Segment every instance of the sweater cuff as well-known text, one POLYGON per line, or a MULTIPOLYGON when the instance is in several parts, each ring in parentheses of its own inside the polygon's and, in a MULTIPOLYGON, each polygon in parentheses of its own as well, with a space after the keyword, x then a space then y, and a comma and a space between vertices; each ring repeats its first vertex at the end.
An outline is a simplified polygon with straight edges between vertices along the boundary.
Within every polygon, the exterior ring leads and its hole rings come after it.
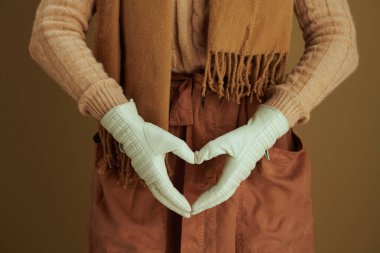
POLYGON ((268 98, 263 104, 269 105, 274 107, 281 111, 285 116, 288 120, 289 126, 291 128, 297 125, 303 125, 307 123, 310 119, 310 113, 302 103, 297 97, 295 93, 279 85, 275 85, 267 88, 267 96, 268 98))
POLYGON ((128 102, 128 101, 124 94, 121 86, 113 79, 104 79, 94 84, 87 89, 81 96, 78 101, 78 109, 81 114, 85 116, 92 117, 100 121, 103 116, 113 107, 128 102))

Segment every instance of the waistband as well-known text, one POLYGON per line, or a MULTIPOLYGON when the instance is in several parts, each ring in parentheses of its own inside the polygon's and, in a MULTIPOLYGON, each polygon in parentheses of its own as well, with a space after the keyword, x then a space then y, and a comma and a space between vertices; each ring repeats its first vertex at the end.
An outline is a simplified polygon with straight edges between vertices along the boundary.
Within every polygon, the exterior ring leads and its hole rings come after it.
POLYGON ((189 79, 193 79, 194 82, 197 83, 201 84, 204 78, 204 70, 202 69, 194 71, 191 73, 183 73, 171 72, 171 80, 174 81, 184 81, 189 79))
POLYGON ((171 85, 170 102, 169 125, 173 126, 177 126, 192 125, 194 119, 193 110, 197 103, 201 103, 204 99, 201 95, 202 83, 204 76, 202 70, 198 70, 190 73, 183 73, 171 72, 171 85))

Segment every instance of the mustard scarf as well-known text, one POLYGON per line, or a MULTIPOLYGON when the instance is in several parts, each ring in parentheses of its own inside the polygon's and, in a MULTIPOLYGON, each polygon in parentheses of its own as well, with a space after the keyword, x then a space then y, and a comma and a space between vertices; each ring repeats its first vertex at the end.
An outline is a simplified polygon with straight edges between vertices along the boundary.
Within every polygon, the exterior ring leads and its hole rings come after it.
MULTIPOLYGON (((292 28, 293 0, 209 0, 209 20, 207 40, 207 62, 204 69, 204 77, 202 93, 204 97, 207 87, 222 97, 239 103, 241 96, 249 96, 252 103, 254 93, 259 101, 265 100, 265 90, 271 85, 279 84, 284 81, 292 28)), ((97 17, 94 36, 93 53, 97 60, 102 63, 106 72, 122 86, 127 99, 133 98, 135 102, 140 115, 147 121, 157 125, 166 130, 169 130, 169 110, 171 67, 172 5, 172 0, 97 0, 95 6, 97 17)), ((130 158, 120 151, 117 141, 101 126, 99 121, 98 125, 103 154, 97 165, 100 171, 106 171, 110 169, 116 169, 119 174, 119 183, 126 186, 135 179, 140 179, 131 167, 130 158)), ((172 169, 168 166, 167 155, 165 159, 169 176, 172 176, 172 169)))

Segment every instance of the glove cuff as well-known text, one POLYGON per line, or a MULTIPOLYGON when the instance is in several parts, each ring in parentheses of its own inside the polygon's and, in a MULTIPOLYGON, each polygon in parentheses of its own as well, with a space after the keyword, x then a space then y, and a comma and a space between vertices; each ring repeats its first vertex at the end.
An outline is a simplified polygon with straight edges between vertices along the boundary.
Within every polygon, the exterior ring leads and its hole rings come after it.
POLYGON ((260 141, 256 144, 255 149, 256 155, 261 157, 266 149, 270 148, 275 142, 279 138, 283 135, 289 130, 289 126, 287 118, 279 110, 274 107, 264 104, 260 104, 257 109, 255 113, 249 120, 247 124, 251 126, 253 131, 258 131, 260 141))
POLYGON ((101 118, 100 122, 103 127, 120 143, 125 139, 125 130, 127 125, 129 130, 131 124, 138 124, 144 120, 139 116, 136 105, 132 97, 128 102, 116 106, 111 109, 101 118))
MULTIPOLYGON (((273 130, 276 132, 277 138, 278 138, 285 134, 289 129, 290 128, 288 119, 287 118, 280 110, 275 107, 268 105, 264 104, 260 104, 259 106, 258 104, 258 108, 259 114, 265 107, 265 109, 269 109, 272 110, 272 111, 275 116, 272 123, 268 126, 273 130)), ((266 114, 268 110, 265 110, 265 112, 266 114)))

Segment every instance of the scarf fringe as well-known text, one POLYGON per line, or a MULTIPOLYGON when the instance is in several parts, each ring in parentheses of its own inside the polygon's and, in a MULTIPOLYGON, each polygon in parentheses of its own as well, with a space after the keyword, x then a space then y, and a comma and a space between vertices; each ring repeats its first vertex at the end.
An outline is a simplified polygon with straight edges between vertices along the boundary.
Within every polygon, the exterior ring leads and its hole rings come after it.
MULTIPOLYGON (((221 97, 225 96, 227 100, 231 99, 240 105, 240 98, 247 95, 251 104, 255 93, 257 100, 261 103, 268 87, 283 82, 285 77, 285 66, 287 62, 288 52, 274 52, 249 55, 235 53, 222 51, 217 52, 209 52, 207 58, 207 63, 205 67, 205 76, 202 85, 202 96, 205 97, 207 86, 221 97)), ((130 158, 120 151, 118 142, 112 136, 99 122, 98 124, 99 136, 101 141, 103 153, 97 165, 98 173, 104 173, 109 171, 118 173, 118 185, 124 188, 133 183, 138 181, 147 187, 144 181, 140 178, 132 167, 130 158)), ((168 160, 169 152, 165 157, 165 162, 168 172, 169 178, 173 178, 173 170, 169 165, 168 160)))
POLYGON ((252 103, 254 94, 260 103, 265 99, 266 89, 273 85, 283 82, 285 77, 285 69, 288 57, 288 52, 276 52, 262 53, 242 56, 242 54, 232 52, 218 51, 216 52, 212 51, 208 53, 205 69, 205 76, 202 85, 202 96, 205 98, 207 86, 214 92, 217 93, 219 98, 225 97, 227 101, 231 100, 239 104, 242 96, 249 96, 250 103, 252 103))

